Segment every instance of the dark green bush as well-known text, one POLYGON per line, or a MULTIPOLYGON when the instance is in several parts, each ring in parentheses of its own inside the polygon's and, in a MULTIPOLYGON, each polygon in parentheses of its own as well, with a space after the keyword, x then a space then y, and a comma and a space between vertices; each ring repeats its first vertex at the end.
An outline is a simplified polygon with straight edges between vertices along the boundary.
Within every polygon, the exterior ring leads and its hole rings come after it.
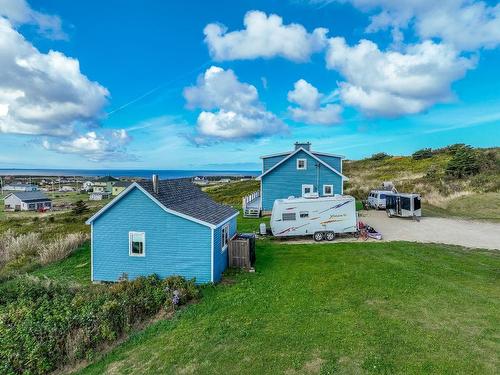
POLYGON ((433 156, 433 153, 431 148, 425 148, 415 152, 411 155, 414 160, 418 160, 430 158, 433 156))
POLYGON ((374 153, 370 158, 370 160, 381 160, 392 157, 392 156, 384 152, 374 153))
POLYGON ((155 315, 165 307, 172 310, 198 296, 198 291, 193 280, 187 281, 180 277, 172 277, 162 280, 155 275, 109 285, 96 285, 84 287, 75 287, 36 278, 20 277, 2 289, 0 300, 0 365, 0 373, 11 374, 23 373, 38 374, 50 372, 64 365, 80 359, 89 358, 103 345, 112 342, 129 331, 137 324, 155 315))
POLYGON ((80 215, 89 211, 89 209, 87 205, 83 200, 79 200, 73 205, 72 209, 72 213, 75 215, 80 215))
POLYGON ((476 151, 469 146, 463 146, 456 150, 451 159, 448 163, 446 169, 446 175, 453 177, 460 178, 477 174, 480 170, 480 166, 479 159, 477 155, 476 151))

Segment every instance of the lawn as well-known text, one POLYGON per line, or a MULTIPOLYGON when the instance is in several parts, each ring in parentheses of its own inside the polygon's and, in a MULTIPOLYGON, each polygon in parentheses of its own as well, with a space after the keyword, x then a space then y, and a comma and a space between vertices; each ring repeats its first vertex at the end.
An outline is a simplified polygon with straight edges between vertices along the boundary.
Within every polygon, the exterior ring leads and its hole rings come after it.
POLYGON ((163 320, 134 335, 103 358, 80 372, 84 374, 119 373, 274 374, 323 373, 494 374, 499 372, 500 286, 498 280, 500 257, 498 252, 465 250, 457 247, 396 242, 392 243, 352 243, 293 245, 272 241, 258 241, 256 273, 230 274, 221 285, 204 288, 202 300, 179 313, 173 320, 163 320))

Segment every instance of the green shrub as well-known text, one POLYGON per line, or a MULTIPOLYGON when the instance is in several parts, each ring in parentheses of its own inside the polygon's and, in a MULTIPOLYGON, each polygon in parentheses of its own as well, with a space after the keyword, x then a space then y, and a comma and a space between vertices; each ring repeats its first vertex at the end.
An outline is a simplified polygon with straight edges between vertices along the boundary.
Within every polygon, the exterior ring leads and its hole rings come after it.
POLYGON ((89 211, 89 209, 87 205, 83 200, 79 200, 73 205, 72 212, 75 215, 80 215, 89 211))
POLYGON ((477 174, 480 170, 480 165, 479 160, 475 151, 469 146, 463 146, 458 149, 454 152, 452 159, 448 163, 446 169, 446 174, 453 177, 460 178, 477 174))
POLYGON ((414 160, 418 160, 430 158, 433 156, 433 153, 431 148, 425 148, 415 152, 411 155, 414 160))
POLYGON ((370 158, 370 160, 381 160, 392 157, 392 156, 384 152, 374 153, 370 158))
POLYGON ((156 315, 164 307, 171 310, 199 296, 194 280, 188 281, 180 277, 172 277, 162 280, 155 275, 109 285, 98 285, 83 287, 75 287, 31 277, 19 277, 3 288, 0 299, 0 373, 20 373, 41 374, 53 371, 64 365, 80 359, 90 358, 101 346, 111 343, 124 334, 128 332, 137 324, 156 315))

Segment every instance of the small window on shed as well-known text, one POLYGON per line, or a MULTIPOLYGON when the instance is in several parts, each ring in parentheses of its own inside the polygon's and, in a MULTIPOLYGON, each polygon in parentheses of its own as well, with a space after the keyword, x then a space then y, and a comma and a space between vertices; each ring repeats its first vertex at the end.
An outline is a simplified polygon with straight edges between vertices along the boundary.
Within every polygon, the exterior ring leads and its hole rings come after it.
POLYGON ((296 213, 283 213, 282 216, 282 221, 295 221, 296 219, 296 213))
POLYGON ((229 240, 229 224, 227 224, 222 227, 221 237, 221 251, 224 251, 227 247, 229 240))
POLYGON ((325 196, 329 196, 333 195, 333 185, 323 185, 323 195, 325 196))
POLYGON ((145 233, 143 232, 129 232, 129 255, 132 256, 145 256, 145 233))
POLYGON ((307 211, 302 211, 299 213, 299 217, 302 218, 308 218, 309 216, 309 212, 307 211))

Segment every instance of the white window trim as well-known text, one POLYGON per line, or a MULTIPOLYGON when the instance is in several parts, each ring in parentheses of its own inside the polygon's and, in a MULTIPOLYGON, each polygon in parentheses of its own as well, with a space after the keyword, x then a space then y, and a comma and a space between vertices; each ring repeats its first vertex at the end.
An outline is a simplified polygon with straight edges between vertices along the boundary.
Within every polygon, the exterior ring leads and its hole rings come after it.
POLYGON ((229 233, 229 223, 223 226, 221 230, 221 245, 222 245, 221 249, 221 253, 223 253, 228 248, 229 238, 230 240, 229 233), (224 230, 226 231, 227 235, 227 241, 225 245, 224 243, 224 230))
POLYGON ((303 196, 307 193, 305 193, 305 188, 309 188, 311 189, 311 193, 314 193, 314 185, 312 184, 302 184, 302 195, 300 196, 303 196))
POLYGON ((302 158, 298 158, 297 160, 296 158, 296 166, 297 170, 306 170, 307 168, 307 159, 302 158), (304 166, 303 168, 299 167, 299 162, 302 161, 304 162, 304 166))
POLYGON ((129 233, 129 256, 136 257, 145 257, 146 251, 146 237, 145 232, 131 231, 129 233), (144 239, 143 247, 143 251, 142 254, 136 254, 132 253, 132 236, 135 234, 142 234, 144 239))
POLYGON ((323 195, 326 196, 332 196, 334 195, 333 190, 333 185, 331 184, 325 184, 327 185, 323 185, 323 195), (326 189, 324 188, 329 187, 330 187, 331 191, 330 195, 329 193, 328 195, 325 191, 326 189))

